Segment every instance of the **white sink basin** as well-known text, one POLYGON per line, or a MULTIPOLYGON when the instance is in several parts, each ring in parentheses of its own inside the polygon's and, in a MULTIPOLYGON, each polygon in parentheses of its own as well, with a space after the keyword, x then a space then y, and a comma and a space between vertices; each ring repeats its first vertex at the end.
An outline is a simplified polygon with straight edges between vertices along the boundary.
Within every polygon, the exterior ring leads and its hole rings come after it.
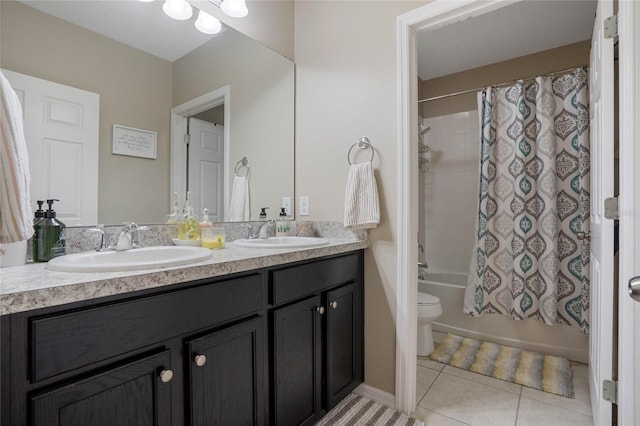
POLYGON ((238 239, 233 242, 238 246, 242 247, 261 248, 272 248, 276 249, 289 248, 307 248, 320 246, 328 244, 328 240, 323 238, 309 237, 296 237, 293 236, 289 237, 271 237, 263 239, 238 239))
POLYGON ((174 266, 186 265, 208 259, 212 254, 211 250, 202 247, 174 246, 156 246, 120 251, 89 252, 66 255, 50 260, 47 265, 47 269, 66 272, 106 272, 129 271, 174 266))

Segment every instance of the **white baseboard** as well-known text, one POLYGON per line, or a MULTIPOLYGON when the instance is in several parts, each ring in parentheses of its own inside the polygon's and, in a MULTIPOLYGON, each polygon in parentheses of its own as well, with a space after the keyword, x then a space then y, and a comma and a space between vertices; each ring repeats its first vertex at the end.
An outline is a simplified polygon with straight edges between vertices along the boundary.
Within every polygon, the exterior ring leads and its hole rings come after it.
POLYGON ((352 392, 369 399, 373 400, 373 401, 390 408, 395 409, 395 395, 389 393, 376 388, 366 384, 362 383, 352 392))

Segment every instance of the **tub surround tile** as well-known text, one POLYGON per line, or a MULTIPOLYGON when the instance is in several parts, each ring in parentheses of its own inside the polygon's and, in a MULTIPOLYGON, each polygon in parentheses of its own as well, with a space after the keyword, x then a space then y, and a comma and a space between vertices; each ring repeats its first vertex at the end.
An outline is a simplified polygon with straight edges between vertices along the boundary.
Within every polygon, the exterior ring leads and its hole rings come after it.
POLYGON ((517 419, 516 426, 537 426, 541 425, 550 426, 593 426, 593 419, 591 415, 586 415, 578 413, 562 408, 524 397, 521 397, 517 419))
POLYGON ((420 407, 424 408, 453 419, 476 426, 514 426, 518 409, 519 395, 455 376, 443 372, 438 377, 420 403, 420 407))
POLYGON ((101 273, 81 273, 59 272, 46 269, 46 263, 30 264, 0 269, 0 315, 24 311, 142 290, 262 268, 362 249, 368 247, 365 241, 351 239, 335 239, 329 239, 329 244, 321 247, 301 249, 261 249, 236 247, 233 243, 228 243, 224 249, 212 251, 212 257, 208 260, 190 265, 134 271, 101 273))

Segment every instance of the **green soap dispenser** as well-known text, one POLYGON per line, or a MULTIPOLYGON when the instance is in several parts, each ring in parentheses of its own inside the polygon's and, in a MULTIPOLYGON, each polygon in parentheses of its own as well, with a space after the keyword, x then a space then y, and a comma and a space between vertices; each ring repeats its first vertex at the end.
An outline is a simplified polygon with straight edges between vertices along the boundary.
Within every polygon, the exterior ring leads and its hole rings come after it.
POLYGON ((44 214, 44 218, 36 224, 34 226, 35 233, 33 239, 34 244, 33 249, 33 257, 35 262, 46 262, 53 258, 64 255, 66 250, 66 240, 65 231, 66 225, 56 218, 56 213, 53 209, 53 203, 58 199, 47 199, 48 209, 44 214))

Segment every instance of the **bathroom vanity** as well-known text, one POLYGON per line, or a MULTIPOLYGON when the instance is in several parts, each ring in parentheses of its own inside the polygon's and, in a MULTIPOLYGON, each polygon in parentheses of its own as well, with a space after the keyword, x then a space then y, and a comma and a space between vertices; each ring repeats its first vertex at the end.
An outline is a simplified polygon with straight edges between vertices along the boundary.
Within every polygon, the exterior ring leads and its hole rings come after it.
MULTIPOLYGON (((2 386, 2 425, 269 425, 313 424, 363 381, 363 243, 359 243, 259 256, 242 260, 239 249, 225 253, 226 260, 215 259, 194 266, 159 270, 130 277, 141 286, 118 291, 127 278, 126 274, 108 274, 85 284, 96 288, 114 284, 113 294, 32 309, 24 305, 0 317, 2 352, 1 364, 2 386)), ((62 280, 62 275, 39 268, 39 276, 62 280)), ((66 301, 75 284, 58 288, 66 301)), ((45 303, 32 293, 34 306, 45 303)), ((55 304, 56 287, 48 290, 55 304)))

